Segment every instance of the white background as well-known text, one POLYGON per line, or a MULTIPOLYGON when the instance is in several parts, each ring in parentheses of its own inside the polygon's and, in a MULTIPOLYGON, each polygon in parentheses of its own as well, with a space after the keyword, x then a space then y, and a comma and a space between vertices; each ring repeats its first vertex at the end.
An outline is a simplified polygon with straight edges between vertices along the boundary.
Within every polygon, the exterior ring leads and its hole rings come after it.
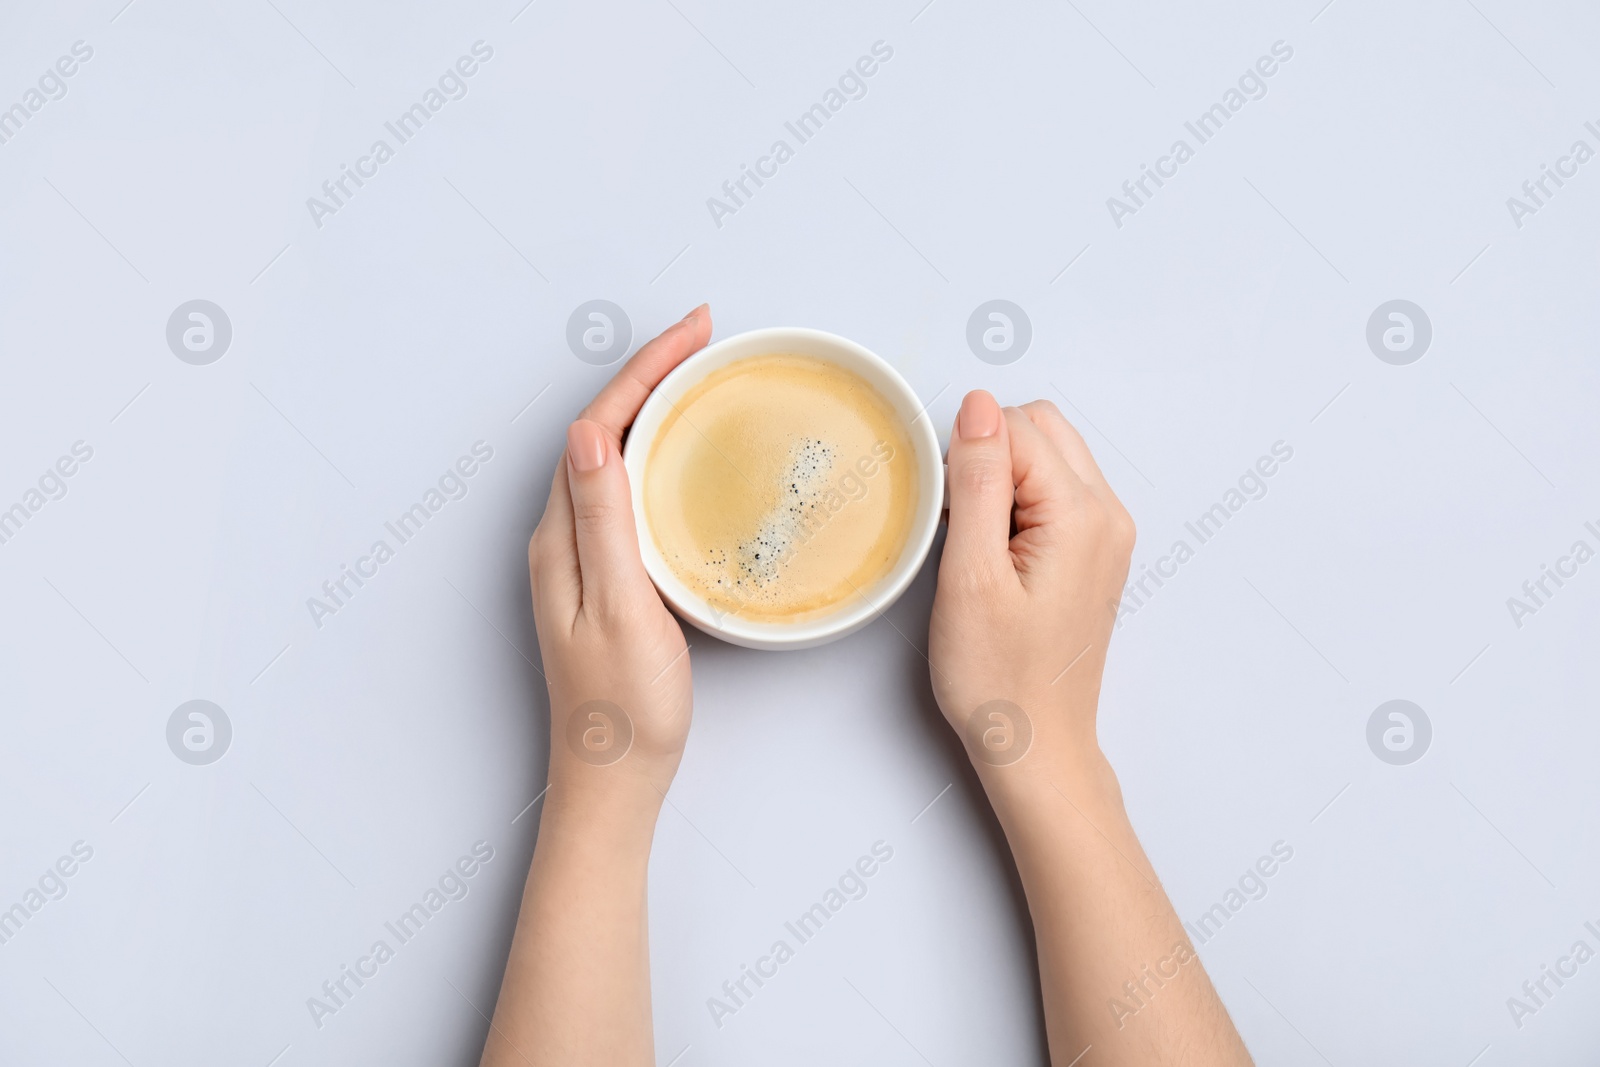
MULTIPOLYGON (((0 152, 0 508, 11 506, 79 439, 95 454, 0 552, 0 909, 18 901, 80 839, 94 855, 0 952, 0 1061, 10 1064, 473 1064, 482 1045, 536 828, 548 743, 524 558, 567 421, 610 375, 567 350, 567 316, 594 297, 623 305, 639 342, 709 299, 718 337, 764 325, 810 325, 853 337, 897 365, 945 432, 966 389, 1056 400, 1082 429, 1141 528, 1134 569, 1153 563, 1278 440, 1294 458, 1117 633, 1100 727, 1142 837, 1182 917, 1194 922, 1279 840, 1295 854, 1201 952, 1235 1020, 1261 1064, 1580 1065, 1600 1046, 1600 961, 1588 964, 1518 1029, 1506 1002, 1599 921, 1596 562, 1516 627, 1505 602, 1600 520, 1595 460, 1598 160, 1516 227, 1505 202, 1600 120, 1600 16, 1590 5, 1463 0, 1203 4, 827 2, 782 7, 689 0, 314 4, 305 0, 10 2, 0 9, 0 106, 12 105, 79 39, 94 55, 0 152), (496 858, 320 1030, 305 1003, 480 839, 496 858), (480 439, 495 458, 320 630, 305 603, 480 439), (305 205, 479 39, 495 50, 467 87, 320 229, 305 205), (715 225, 705 203, 881 39, 894 58, 735 215, 715 225), (1280 39, 1294 58, 1135 215, 1114 225, 1106 203, 1280 39), (209 367, 179 362, 164 339, 169 314, 196 297, 217 302, 232 321, 232 346, 209 367), (1435 735, 1419 763, 1390 767, 1367 748, 1367 717, 1393 697, 1424 707, 1435 735), (1026 309, 1033 346, 1008 367, 979 362, 964 340, 968 315, 993 297, 1026 309), (1391 367, 1367 348, 1368 315, 1396 297, 1425 308, 1435 337, 1420 362, 1391 367), (166 746, 167 717, 196 697, 225 708, 234 738, 220 762, 191 767, 166 746)), ((933 562, 886 618, 852 639, 807 653, 752 653, 691 633, 697 708, 687 754, 656 836, 650 896, 657 1055, 661 1064, 1039 1064, 1045 1057, 1027 917, 1005 849, 961 750, 933 707, 923 658, 933 562), (747 1006, 718 1029, 705 1004, 879 839, 895 857, 747 1006)))

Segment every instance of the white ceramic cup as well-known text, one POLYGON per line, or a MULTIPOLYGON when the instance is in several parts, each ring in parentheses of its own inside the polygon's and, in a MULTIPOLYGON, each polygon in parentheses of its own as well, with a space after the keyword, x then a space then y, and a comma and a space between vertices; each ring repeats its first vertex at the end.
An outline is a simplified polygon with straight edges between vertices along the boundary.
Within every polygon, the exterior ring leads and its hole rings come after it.
POLYGON ((644 566, 667 605, 700 630, 734 644, 756 649, 796 649, 812 647, 843 637, 867 625, 905 591, 928 555, 944 507, 945 477, 939 441, 922 401, 891 365, 861 345, 835 335, 813 329, 780 327, 751 331, 724 339, 693 355, 668 374, 646 400, 632 426, 623 453, 644 566), (799 622, 760 622, 716 610, 680 580, 665 561, 650 530, 643 506, 649 454, 663 420, 692 389, 713 372, 746 357, 785 354, 819 358, 854 372, 875 388, 903 419, 911 446, 918 501, 899 559, 882 579, 825 615, 799 622))

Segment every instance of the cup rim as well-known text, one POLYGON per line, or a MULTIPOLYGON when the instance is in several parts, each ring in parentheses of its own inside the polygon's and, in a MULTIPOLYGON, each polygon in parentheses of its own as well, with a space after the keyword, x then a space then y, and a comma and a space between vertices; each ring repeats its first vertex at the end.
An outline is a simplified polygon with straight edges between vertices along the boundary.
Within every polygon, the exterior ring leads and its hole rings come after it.
POLYGON ((636 531, 645 568, 660 595, 674 611, 701 631, 733 644, 756 649, 803 649, 834 641, 868 625, 902 595, 920 571, 935 540, 943 503, 944 479, 941 448, 925 403, 893 365, 859 343, 829 332, 806 327, 766 327, 729 336, 693 354, 667 374, 646 399, 629 430, 623 450, 623 464, 629 479, 636 531), (780 353, 783 345, 804 341, 807 356, 831 349, 849 357, 838 361, 849 370, 870 369, 869 381, 907 422, 907 433, 916 457, 919 498, 911 529, 895 566, 855 603, 806 622, 759 623, 717 611, 684 584, 666 562, 654 540, 644 510, 643 488, 647 455, 670 404, 715 370, 741 358, 780 353))

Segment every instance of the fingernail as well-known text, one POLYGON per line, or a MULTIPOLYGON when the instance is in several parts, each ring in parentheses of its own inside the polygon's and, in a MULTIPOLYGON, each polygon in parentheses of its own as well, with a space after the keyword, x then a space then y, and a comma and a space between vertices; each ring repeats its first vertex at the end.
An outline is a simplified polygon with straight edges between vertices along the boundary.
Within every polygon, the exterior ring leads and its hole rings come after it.
POLYGON ((687 325, 693 325, 698 320, 701 310, 705 305, 702 304, 693 309, 680 320, 680 324, 687 325))
POLYGON ((581 419, 569 425, 567 437, 567 448, 569 459, 576 472, 589 472, 601 468, 606 460, 607 446, 601 429, 590 421, 581 419))
POLYGON ((970 392, 964 399, 958 417, 958 432, 963 441, 991 437, 998 432, 1002 416, 1001 409, 993 397, 984 390, 970 392))

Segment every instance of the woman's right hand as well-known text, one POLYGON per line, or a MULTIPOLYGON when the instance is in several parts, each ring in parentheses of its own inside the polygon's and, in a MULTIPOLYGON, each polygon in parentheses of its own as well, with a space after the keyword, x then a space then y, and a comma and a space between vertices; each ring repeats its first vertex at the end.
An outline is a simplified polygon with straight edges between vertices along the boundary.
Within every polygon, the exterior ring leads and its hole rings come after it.
POLYGON ((1052 403, 1042 400, 1003 410, 989 393, 977 390, 965 396, 949 445, 950 516, 930 628, 930 660, 934 693, 943 712, 980 766, 1080 767, 1084 758, 1098 756, 1095 715, 1105 657, 1135 538, 1134 523, 1100 471, 1081 436, 1052 403))
POLYGON ((1197 1067, 1248 1067, 1251 1061, 1132 827, 1115 774, 1098 747, 1096 715, 1103 666, 1134 542, 1134 524, 1100 472, 1081 437, 1052 404, 1042 401, 1002 410, 987 392, 965 397, 949 449, 950 517, 930 630, 930 658, 935 694, 946 717, 963 736, 1010 845, 1032 917, 1051 1063, 1071 1067, 1092 1047, 1092 1061, 1109 1067, 1136 1067, 1179 1062, 1197 1067))

